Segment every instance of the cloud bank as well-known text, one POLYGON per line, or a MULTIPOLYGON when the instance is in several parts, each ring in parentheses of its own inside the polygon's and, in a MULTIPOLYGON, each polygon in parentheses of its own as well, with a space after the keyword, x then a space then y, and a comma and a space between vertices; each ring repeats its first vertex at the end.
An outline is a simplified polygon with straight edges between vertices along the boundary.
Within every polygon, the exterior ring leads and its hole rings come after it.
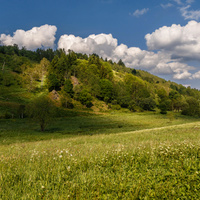
POLYGON ((13 36, 9 35, 1 34, 0 37, 0 44, 5 45, 12 45, 16 44, 20 47, 19 48, 25 47, 30 50, 33 50, 37 48, 43 48, 41 47, 48 48, 53 48, 54 46, 55 36, 57 29, 57 27, 56 26, 46 25, 42 25, 44 26, 36 27, 35 27, 30 30, 26 31, 22 30, 18 30, 15 32, 14 32, 13 36))

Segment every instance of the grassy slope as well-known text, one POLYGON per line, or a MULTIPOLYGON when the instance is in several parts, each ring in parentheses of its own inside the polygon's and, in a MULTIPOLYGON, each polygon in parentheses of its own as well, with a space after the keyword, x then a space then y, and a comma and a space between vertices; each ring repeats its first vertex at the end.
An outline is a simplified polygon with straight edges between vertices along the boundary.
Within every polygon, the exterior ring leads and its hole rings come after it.
POLYGON ((79 113, 72 111, 68 113, 68 117, 54 119, 51 123, 47 128, 47 129, 43 134, 39 131, 40 129, 39 124, 35 122, 28 119, 20 119, 0 120, 0 144, 2 145, 7 144, 36 141, 63 138, 70 137, 74 137, 78 135, 87 135, 108 134, 115 133, 126 132, 157 127, 160 127, 178 124, 189 123, 189 122, 198 121, 198 119, 193 118, 184 116, 179 113, 169 113, 166 115, 162 115, 158 113, 148 112, 139 113, 123 112, 118 112, 104 113, 104 115, 96 115, 88 113, 82 113, 82 117, 79 113))
POLYGON ((139 114, 124 114, 116 113, 106 116, 102 116, 77 118, 65 119, 56 123, 62 127, 60 133, 56 131, 52 133, 58 138, 52 138, 50 129, 40 138, 40 134, 37 130, 29 131, 24 124, 20 126, 19 122, 7 121, 3 128, 1 123, 1 138, 7 139, 10 138, 8 143, 1 141, 0 152, 0 199, 113 199, 200 199, 200 163, 199 159, 200 155, 200 123, 191 118, 182 118, 178 117, 173 119, 154 114, 145 113, 139 114), (83 134, 89 134, 96 130, 98 134, 77 136, 77 129, 72 126, 79 127, 81 123, 83 134), (25 138, 37 133, 39 139, 44 139, 44 141, 39 141, 29 142, 25 138), (25 135, 17 140, 14 136, 14 131, 17 127, 25 135), (58 136, 62 133, 66 132, 66 126, 74 137, 67 137, 67 135, 58 136), (5 138, 4 129, 10 127, 9 131, 10 137, 5 138), (113 125, 110 130, 105 124, 113 125), (120 128, 115 127, 122 123, 124 125, 120 128), (16 124, 12 128, 10 123, 16 124), (182 124, 184 121, 189 123, 182 124))

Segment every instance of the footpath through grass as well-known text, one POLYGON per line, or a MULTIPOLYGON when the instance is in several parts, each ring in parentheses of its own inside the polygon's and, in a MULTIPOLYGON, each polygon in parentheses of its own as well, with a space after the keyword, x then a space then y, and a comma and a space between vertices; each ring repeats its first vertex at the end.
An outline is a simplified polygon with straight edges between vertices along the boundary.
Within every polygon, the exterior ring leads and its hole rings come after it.
MULTIPOLYGON (((181 124, 175 121, 181 119, 174 119, 166 128, 158 128, 162 126, 151 127, 149 122, 146 130, 128 131, 128 128, 120 132, 111 134, 111 129, 107 133, 84 135, 76 135, 72 137, 49 138, 48 140, 31 142, 14 142, 0 146, 0 199, 200 199, 200 122, 194 122, 185 124, 181 124)), ((150 120, 151 117, 146 114, 146 119, 150 120)), ((129 116, 124 114, 124 118, 129 116)), ((123 127, 117 129, 123 130, 123 127)))
POLYGON ((28 119, 18 119, 0 120, 0 145, 6 145, 16 143, 32 142, 36 141, 56 139, 63 138, 75 137, 81 135, 87 135, 108 134, 126 132, 146 129, 158 127, 162 127, 193 122, 199 120, 194 118, 184 116, 179 113, 170 113, 166 115, 162 115, 158 113, 148 112, 139 113, 123 112, 118 112, 106 113, 103 115, 96 115, 88 113, 84 113, 80 116, 81 113, 77 113, 69 112, 68 117, 62 118, 55 118, 47 128, 45 132, 41 132, 40 129, 39 124, 35 122, 28 119))

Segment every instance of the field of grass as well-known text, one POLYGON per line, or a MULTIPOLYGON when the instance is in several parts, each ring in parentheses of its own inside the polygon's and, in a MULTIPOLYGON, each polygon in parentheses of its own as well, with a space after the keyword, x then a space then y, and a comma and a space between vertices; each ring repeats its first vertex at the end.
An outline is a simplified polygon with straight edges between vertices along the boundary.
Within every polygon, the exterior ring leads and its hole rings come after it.
POLYGON ((116 112, 106 113, 103 115, 96 115, 88 113, 77 113, 69 112, 68 116, 64 118, 57 118, 52 121, 44 133, 41 133, 39 125, 35 122, 28 119, 4 119, 0 120, 0 145, 10 144, 15 143, 31 142, 35 141, 56 139, 63 138, 75 137, 79 135, 86 135, 109 134, 113 134, 152 128, 159 127, 163 127, 172 125, 183 124, 198 121, 198 119, 193 118, 184 116, 179 113, 170 113, 167 115, 162 115, 158 113, 148 112, 139 113, 123 112, 116 112))
POLYGON ((0 199, 200 199, 200 122, 196 119, 182 116, 177 113, 165 116, 155 113, 122 113, 116 112, 103 115, 76 116, 59 119, 49 126, 46 132, 41 133, 36 123, 23 120, 0 120, 0 199))

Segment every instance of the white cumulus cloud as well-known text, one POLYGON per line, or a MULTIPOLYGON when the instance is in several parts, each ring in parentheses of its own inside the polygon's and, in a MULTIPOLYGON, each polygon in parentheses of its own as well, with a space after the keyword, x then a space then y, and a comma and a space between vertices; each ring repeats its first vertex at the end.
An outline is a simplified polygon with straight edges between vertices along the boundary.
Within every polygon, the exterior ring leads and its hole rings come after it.
POLYGON ((114 39, 111 34, 101 34, 95 35, 93 34, 86 38, 76 37, 73 35, 62 35, 59 40, 58 43, 58 48, 64 48, 66 51, 70 49, 76 51, 74 52, 82 53, 91 54, 95 53, 102 56, 102 57, 106 57, 111 58, 111 55, 113 51, 117 46, 117 39, 114 39))
POLYGON ((57 27, 56 26, 48 25, 44 25, 39 27, 34 27, 30 30, 26 31, 22 30, 16 30, 13 34, 13 36, 9 35, 1 34, 0 37, 0 43, 3 45, 12 45, 16 44, 20 47, 19 48, 25 47, 30 50, 34 50, 34 49, 43 47, 46 48, 53 48, 54 46, 55 36, 57 29, 57 27))
POLYGON ((183 60, 200 60, 200 23, 199 23, 195 21, 189 21, 187 25, 182 27, 182 26, 174 24, 170 27, 165 26, 158 29, 154 32, 145 36, 148 48, 151 50, 162 50, 167 52, 170 53, 173 58, 179 58, 183 60))
POLYGON ((195 61, 200 62, 200 23, 194 21, 190 21, 184 26, 174 24, 170 27, 164 26, 156 30, 152 33, 145 36, 146 42, 149 50, 153 50, 168 56, 169 60, 161 61, 157 65, 152 72, 160 74, 172 74, 174 79, 198 79, 200 73, 191 74, 191 70, 195 70, 195 67, 190 66, 186 63, 189 61, 195 61))
POLYGON ((184 79, 191 79, 191 75, 193 75, 187 71, 183 71, 185 72, 175 74, 173 77, 175 79, 183 80, 184 79))
POLYGON ((200 79, 200 71, 199 71, 194 74, 192 76, 193 79, 200 79))

